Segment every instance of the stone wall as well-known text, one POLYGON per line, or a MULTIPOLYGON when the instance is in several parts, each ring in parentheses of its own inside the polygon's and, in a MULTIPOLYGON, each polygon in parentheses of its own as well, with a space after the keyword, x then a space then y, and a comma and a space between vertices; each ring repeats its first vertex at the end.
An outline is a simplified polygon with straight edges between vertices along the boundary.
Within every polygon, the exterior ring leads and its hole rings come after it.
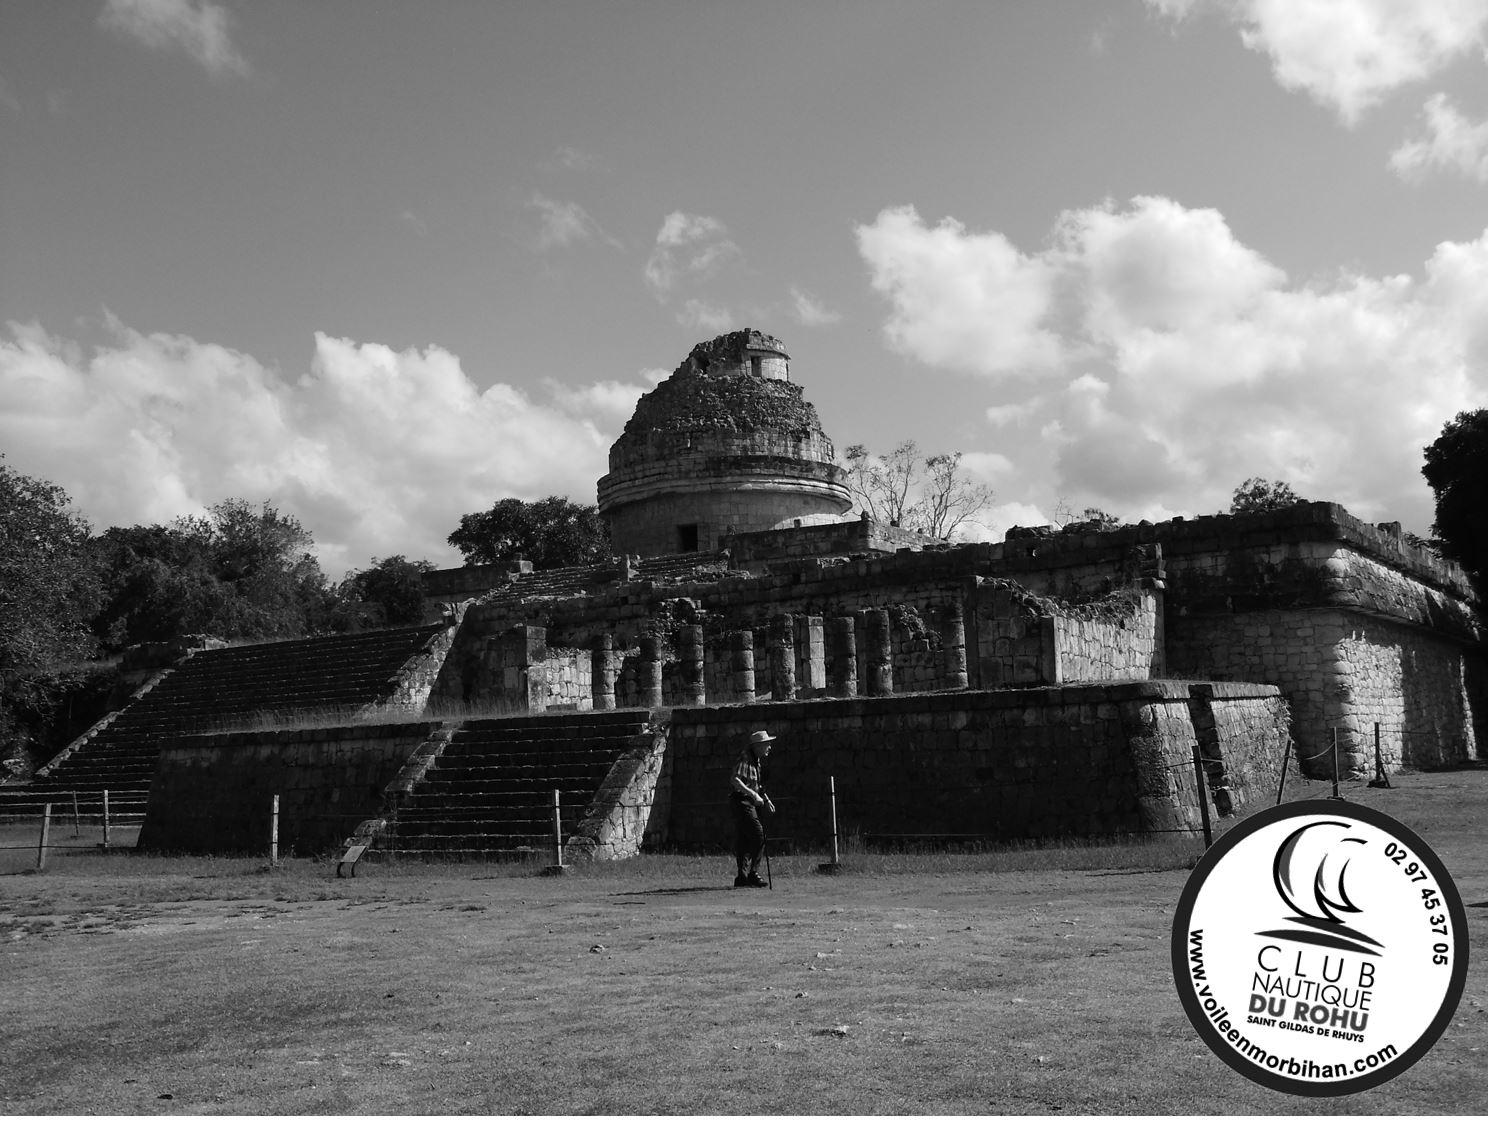
POLYGON ((647 556, 691 551, 681 543, 679 526, 693 527, 694 549, 711 554, 719 550, 730 533, 768 530, 794 517, 843 514, 850 504, 836 465, 775 456, 740 456, 736 457, 700 457, 666 463, 645 463, 607 475, 606 517, 613 542, 621 549, 647 556))
POLYGON ((867 518, 851 518, 834 522, 752 532, 739 532, 729 535, 722 545, 729 550, 732 567, 755 572, 767 571, 772 562, 827 557, 848 557, 858 554, 893 553, 901 549, 920 549, 940 544, 919 534, 867 518))
POLYGON ((1290 699, 1301 766, 1309 775, 1330 776, 1335 728, 1342 776, 1374 773, 1375 724, 1379 726, 1381 756, 1386 768, 1448 766, 1474 756, 1474 740, 1460 648, 1424 631, 1344 611, 1269 610, 1237 616, 1209 616, 1191 625, 1172 626, 1169 633, 1172 667, 1178 671, 1211 678, 1268 681, 1280 686, 1290 699))
POLYGON ((405 762, 439 725, 432 723, 403 723, 297 730, 248 732, 180 738, 163 746, 137 847, 145 850, 200 853, 237 852, 269 853, 272 796, 279 795, 279 841, 282 854, 316 854, 338 846, 363 820, 380 814, 385 787, 398 775, 405 762))
POLYGON ((1195 738, 1204 743, 1213 813, 1235 813, 1264 804, 1287 746, 1287 713, 1278 689, 1268 686, 1163 681, 1029 690, 933 694, 673 711, 666 774, 670 844, 687 849, 728 847, 732 835, 727 795, 730 768, 747 733, 763 727, 780 737, 769 762, 767 787, 779 809, 767 829, 778 841, 827 848, 830 777, 836 780, 841 837, 971 836, 1009 838, 1137 833, 1200 828, 1192 747, 1195 738), (1206 739, 1197 725, 1199 718, 1212 721, 1206 739))
POLYGON ((1052 683, 1155 679, 1166 672, 1158 595, 1150 588, 1117 594, 1104 602, 1052 608, 1053 644, 1056 664, 1052 683))

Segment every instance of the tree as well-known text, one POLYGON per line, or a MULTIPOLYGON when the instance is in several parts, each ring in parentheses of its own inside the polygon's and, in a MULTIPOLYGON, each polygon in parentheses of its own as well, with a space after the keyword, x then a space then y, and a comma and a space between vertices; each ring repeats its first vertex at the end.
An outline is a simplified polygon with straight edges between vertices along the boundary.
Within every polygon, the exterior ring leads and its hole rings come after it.
POLYGON ((1478 592, 1486 598, 1486 574, 1488 519, 1488 439, 1487 408, 1459 413, 1445 424, 1438 438, 1424 450, 1425 462, 1422 471, 1435 496, 1435 518, 1432 528, 1441 552, 1461 565, 1468 574, 1478 592))
POLYGON ((1292 506, 1304 501, 1289 485, 1282 481, 1268 482, 1261 477, 1251 477, 1240 484, 1233 492, 1229 513, 1234 515, 1260 513, 1292 506))
POLYGON ((80 675, 77 663, 93 654, 96 646, 86 623, 98 601, 97 573, 88 547, 89 525, 71 509, 68 495, 55 485, 19 473, 0 462, 0 738, 10 741, 46 720, 64 689, 80 675))
POLYGON ((370 569, 350 573, 339 590, 343 599, 363 601, 375 608, 373 616, 364 619, 364 625, 380 625, 397 626, 418 624, 424 619, 424 592, 422 574, 435 570, 434 565, 425 560, 409 561, 402 554, 374 560, 370 569))
POLYGON ((876 519, 942 540, 949 540, 955 531, 993 500, 993 492, 983 484, 975 483, 960 466, 962 451, 924 456, 914 441, 905 440, 884 456, 872 456, 865 445, 850 445, 845 454, 848 483, 860 509, 876 519))
POLYGON ((93 621, 94 631, 111 650, 138 642, 166 640, 195 632, 226 638, 293 637, 337 628, 336 595, 309 550, 315 545, 310 535, 292 516, 282 515, 268 501, 257 506, 240 499, 230 499, 211 507, 206 517, 180 517, 168 526, 141 526, 110 529, 97 540, 96 550, 103 573, 105 602, 93 621))
POLYGON ((537 570, 583 565, 604 561, 610 554, 610 538, 595 506, 581 506, 555 495, 533 502, 512 498, 501 499, 488 511, 462 515, 458 529, 448 536, 448 542, 461 551, 467 564, 490 564, 506 566, 521 558, 531 561, 537 570))

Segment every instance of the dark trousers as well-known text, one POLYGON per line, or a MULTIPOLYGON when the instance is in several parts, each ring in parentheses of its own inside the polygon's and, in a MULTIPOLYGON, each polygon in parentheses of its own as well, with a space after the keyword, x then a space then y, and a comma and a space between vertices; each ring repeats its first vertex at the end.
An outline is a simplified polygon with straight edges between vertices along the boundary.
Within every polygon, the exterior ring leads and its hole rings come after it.
POLYGON ((736 836, 736 846, 737 876, 742 877, 756 875, 765 847, 765 835, 756 804, 742 799, 731 799, 736 836))

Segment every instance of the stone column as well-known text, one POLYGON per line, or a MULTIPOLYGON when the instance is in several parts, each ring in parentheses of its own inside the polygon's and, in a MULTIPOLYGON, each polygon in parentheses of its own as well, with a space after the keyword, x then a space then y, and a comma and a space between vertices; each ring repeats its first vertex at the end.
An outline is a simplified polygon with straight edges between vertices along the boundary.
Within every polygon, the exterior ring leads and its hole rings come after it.
POLYGON ((872 696, 888 696, 893 694, 892 663, 892 640, 890 619, 886 609, 874 608, 865 612, 867 647, 867 693, 872 696))
POLYGON ((756 686, 754 636, 751 630, 731 632, 729 649, 730 683, 731 699, 735 701, 753 701, 756 696, 756 686))
POLYGON ((793 700, 796 694, 795 649, 792 615, 780 612, 771 619, 769 634, 769 654, 772 696, 774 700, 793 700))
POLYGON ((706 697, 705 680, 705 663, 703 625, 681 625, 677 637, 682 686, 685 696, 685 703, 691 705, 704 705, 706 697))
POLYGON ((518 625, 501 634, 499 641, 499 657, 502 699, 522 711, 544 711, 547 706, 547 682, 545 668, 547 628, 518 625))
POLYGON ((951 689, 966 689, 969 684, 964 618, 961 604, 956 602, 945 609, 941 620, 940 635, 944 651, 944 687, 951 689))
POLYGON ((613 660, 613 640, 611 634, 605 634, 594 639, 592 645, 592 673, 591 684, 593 710, 613 710, 616 706, 615 688, 616 684, 616 670, 613 660))
POLYGON ((833 696, 848 697, 857 695, 857 661, 855 639, 855 618, 847 615, 830 618, 828 641, 828 690, 833 696))
POLYGON ((641 699, 644 706, 650 709, 661 707, 663 703, 662 661, 660 655, 658 637, 651 635, 640 636, 639 686, 642 694, 641 699))
POLYGON ((817 695, 823 692, 826 685, 824 625, 822 616, 804 616, 797 619, 796 634, 800 690, 811 695, 817 695))

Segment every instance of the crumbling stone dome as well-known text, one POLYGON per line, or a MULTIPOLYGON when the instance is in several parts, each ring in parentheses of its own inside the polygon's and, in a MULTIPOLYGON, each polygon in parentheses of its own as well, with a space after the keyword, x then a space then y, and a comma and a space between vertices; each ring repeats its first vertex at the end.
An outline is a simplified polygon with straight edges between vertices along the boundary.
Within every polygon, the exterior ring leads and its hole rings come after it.
POLYGON ((780 339, 746 328, 697 345, 669 378, 643 397, 609 455, 609 473, 598 482, 598 503, 617 551, 645 555, 716 550, 726 533, 768 529, 801 516, 845 513, 852 506, 843 471, 835 462, 835 452, 802 388, 787 379, 789 357, 780 339))

